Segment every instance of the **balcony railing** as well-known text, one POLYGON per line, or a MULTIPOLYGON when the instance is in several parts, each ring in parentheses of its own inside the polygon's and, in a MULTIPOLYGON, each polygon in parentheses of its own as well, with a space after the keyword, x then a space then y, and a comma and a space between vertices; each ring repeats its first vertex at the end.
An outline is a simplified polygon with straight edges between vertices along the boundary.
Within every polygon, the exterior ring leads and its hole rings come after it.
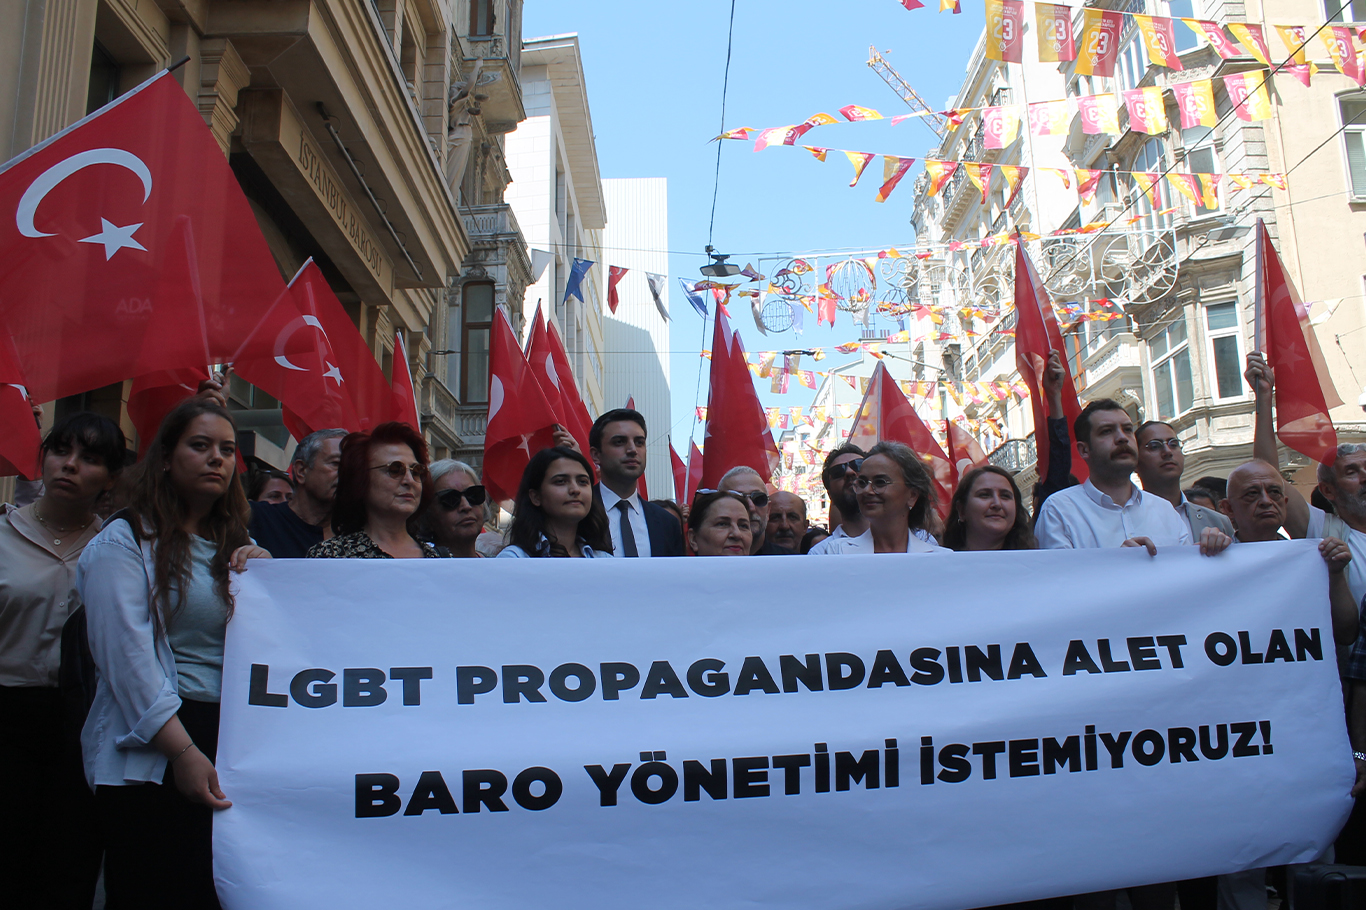
POLYGON ((1031 433, 1025 439, 1009 439, 988 454, 987 458, 990 463, 1013 473, 1018 473, 1034 465, 1037 461, 1035 433, 1031 433))
POLYGON ((463 207, 461 211, 467 233, 472 240, 488 240, 495 239, 500 235, 514 235, 520 233, 520 228, 510 206, 505 203, 463 207))

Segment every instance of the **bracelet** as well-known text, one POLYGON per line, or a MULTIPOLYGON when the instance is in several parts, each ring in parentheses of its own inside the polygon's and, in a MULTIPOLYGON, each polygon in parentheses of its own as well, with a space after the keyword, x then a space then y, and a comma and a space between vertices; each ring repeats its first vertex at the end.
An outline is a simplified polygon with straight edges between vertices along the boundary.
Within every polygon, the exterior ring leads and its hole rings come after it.
POLYGON ((1360 751, 1354 751, 1353 756, 1354 760, 1361 761, 1366 761, 1366 752, 1360 751))
MULTIPOLYGON (((191 748, 195 745, 192 741, 175 756, 169 760, 168 764, 172 765, 191 748)), ((1363 758, 1366 758, 1366 755, 1362 755, 1363 758)))

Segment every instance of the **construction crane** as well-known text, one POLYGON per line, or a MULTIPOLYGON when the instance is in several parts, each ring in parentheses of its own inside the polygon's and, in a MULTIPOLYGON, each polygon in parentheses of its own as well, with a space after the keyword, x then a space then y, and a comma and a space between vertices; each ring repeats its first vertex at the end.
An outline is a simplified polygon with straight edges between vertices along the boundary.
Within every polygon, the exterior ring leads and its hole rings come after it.
POLYGON ((947 134, 947 119, 934 111, 889 63, 881 55, 874 46, 869 46, 870 57, 867 63, 903 100, 912 110, 925 114, 920 119, 942 140, 947 134))

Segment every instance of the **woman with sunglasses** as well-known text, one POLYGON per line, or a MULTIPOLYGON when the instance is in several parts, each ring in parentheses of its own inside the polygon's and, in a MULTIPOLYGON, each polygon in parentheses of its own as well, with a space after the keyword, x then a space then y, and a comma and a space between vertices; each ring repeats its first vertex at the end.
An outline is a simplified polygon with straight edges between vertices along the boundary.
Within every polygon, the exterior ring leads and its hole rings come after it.
POLYGON ((810 552, 814 555, 841 555, 933 552, 946 550, 922 539, 916 532, 924 527, 934 499, 930 476, 920 458, 909 446, 885 440, 869 450, 852 485, 856 493, 860 513, 868 524, 868 530, 858 537, 830 538, 810 552))
POLYGON ((424 538, 449 551, 451 556, 459 558, 480 558, 485 556, 475 548, 486 518, 485 506, 487 495, 478 475, 470 465, 453 459, 444 459, 431 464, 430 469, 435 495, 434 501, 423 514, 424 538))
POLYGON ((698 556, 748 556, 751 552, 754 526, 758 523, 756 513, 748 498, 736 491, 700 490, 695 495, 689 514, 687 541, 692 552, 698 556))
POLYGON ((1023 504, 1021 492, 1009 473, 996 465, 985 465, 970 469, 962 478, 952 498, 943 541, 946 547, 955 551, 1037 549, 1038 545, 1030 527, 1029 515, 1023 504))
POLYGON ((371 433, 351 433, 342 440, 337 489, 332 515, 334 537, 315 546, 306 554, 311 558, 423 558, 445 555, 433 544, 421 542, 416 535, 416 515, 432 502, 434 491, 427 467, 428 449, 421 435, 406 423, 391 422, 378 425, 371 433))
POLYGON ((510 544, 498 554, 499 558, 585 557, 594 558, 613 556, 610 528, 602 502, 593 495, 593 474, 589 462, 578 451, 556 445, 542 450, 530 459, 519 486, 509 537, 510 544))

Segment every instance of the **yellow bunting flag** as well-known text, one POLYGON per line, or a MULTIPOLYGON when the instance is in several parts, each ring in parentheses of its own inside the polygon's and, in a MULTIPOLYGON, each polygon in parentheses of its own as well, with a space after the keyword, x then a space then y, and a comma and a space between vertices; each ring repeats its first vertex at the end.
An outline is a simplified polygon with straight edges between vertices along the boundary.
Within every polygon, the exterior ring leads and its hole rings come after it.
POLYGON ((957 162, 927 159, 924 163, 926 171, 930 178, 927 195, 933 197, 941 191, 957 167, 957 162))
POLYGON ((1194 205, 1199 206, 1201 202, 1200 189, 1194 174, 1167 173, 1167 181, 1171 186, 1189 199, 1194 205))
POLYGON ((1239 52, 1235 45, 1225 36, 1220 25, 1216 22, 1208 20, 1199 20, 1191 18, 1184 18, 1180 19, 1198 35, 1205 38, 1222 59, 1227 59, 1239 56, 1239 52))
POLYGON ((750 136, 755 130, 755 128, 740 128, 727 131, 716 138, 721 139, 729 139, 748 140, 750 136))
POLYGON ((1231 22, 1227 25, 1233 35, 1247 52, 1265 66, 1272 66, 1269 49, 1266 42, 1264 33, 1261 25, 1250 23, 1231 22))
POLYGON ((1071 189, 1071 178, 1066 169, 1058 168, 1044 168, 1043 170, 1051 172, 1058 176, 1063 184, 1064 188, 1071 189))
POLYGON ((803 123, 809 126, 818 126, 834 124, 840 121, 830 113, 820 112, 806 119, 803 123))
POLYGON ((1268 94, 1266 90, 1264 70, 1223 76, 1225 88, 1234 107, 1235 112, 1240 119, 1250 122, 1269 118, 1272 113, 1268 94))
POLYGON ((1160 174, 1155 172, 1131 172, 1131 176, 1137 186, 1147 197, 1152 207, 1156 209, 1160 206, 1159 185, 1160 174))
POLYGON ((884 155, 884 180, 875 197, 875 201, 879 203, 885 202, 913 164, 916 159, 884 155))
MULTIPOLYGON (((877 110, 850 104, 840 109, 840 112, 847 120, 853 122, 885 119, 877 110)), ((835 122, 832 117, 831 122, 835 122)))
POLYGON ((1014 200, 1022 185, 1022 180, 1029 170, 1028 167, 1001 165, 1000 169, 1006 181, 1010 191, 1005 207, 1009 207, 1014 200))
POLYGON ((1348 27, 1333 26, 1320 33, 1336 68, 1344 75, 1351 79, 1359 85, 1363 84, 1363 67, 1356 49, 1352 29, 1348 27))
POLYGON ((1059 62, 1075 60, 1075 55, 1071 18, 1072 8, 1066 5, 1040 2, 1035 2, 1035 9, 1039 60, 1045 62, 1059 62))
POLYGON ((982 116, 985 133, 984 147, 990 149, 1000 149, 1005 148, 1015 141, 1018 135, 1020 114, 1018 106, 1005 106, 984 108, 982 116))
POLYGON ((1158 135, 1167 131, 1168 123, 1161 88, 1155 87, 1145 87, 1122 92, 1130 117, 1130 124, 1132 129, 1151 135, 1158 135))
POLYGON ((1099 94, 1101 95, 1082 96, 1077 99, 1084 133, 1090 135, 1108 134, 1119 135, 1118 110, 1118 99, 1112 94, 1099 94))
POLYGON ((1283 190, 1287 189, 1286 175, 1278 173, 1265 173, 1258 176, 1261 183, 1283 190))
POLYGON ((1216 111, 1211 80, 1205 79, 1192 82, 1174 84, 1171 86, 1179 108, 1183 129, 1189 129, 1199 125, 1214 127, 1217 123, 1216 111))
POLYGON ((769 378, 777 355, 776 352, 765 352, 760 354, 758 375, 762 378, 769 378))
POLYGON ((985 51, 987 58, 1004 62, 1021 63, 1023 44, 1023 0, 984 0, 986 27, 985 51))
POLYGON ((1133 17, 1142 35, 1145 47, 1152 62, 1159 64, 1173 70, 1182 70, 1183 68, 1175 47, 1174 28, 1173 20, 1169 18, 1135 14, 1133 17))
POLYGON ((939 12, 950 11, 956 15, 961 13, 961 5, 960 0, 940 0, 939 12))
POLYGON ((1249 176, 1244 174, 1231 174, 1224 175, 1229 182, 1234 185, 1234 192, 1248 189, 1255 185, 1259 182, 1256 177, 1249 176))
POLYGON ((1077 168, 1076 173, 1079 197, 1085 202, 1089 203, 1094 200, 1100 179, 1106 171, 1097 169, 1085 169, 1077 168))
POLYGON ((1085 8, 1083 13, 1081 43, 1078 50, 1075 72, 1080 75, 1113 76, 1120 35, 1123 23, 1123 14, 1117 11, 1085 8))
POLYGON ((826 160, 828 149, 824 148, 808 146, 804 146, 802 147, 812 154, 818 161, 825 162, 826 160))
POLYGON ((1289 26, 1276 24, 1275 28, 1288 54, 1288 61, 1294 64, 1303 65, 1307 63, 1305 47, 1306 41, 1306 32, 1303 26, 1293 25, 1289 26))
POLYGON ((872 153, 868 153, 843 150, 845 154, 854 168, 854 177, 849 186, 852 187, 856 186, 864 170, 869 162, 876 156, 872 153))
POLYGON ((970 162, 963 162, 963 166, 968 178, 978 189, 981 195, 981 202, 985 205, 987 198, 993 165, 970 162))
POLYGON ((1199 179, 1204 209, 1217 209, 1219 205, 1218 193, 1219 175, 1203 173, 1196 175, 1199 179))
POLYGON ((1053 101, 1028 104, 1028 111, 1031 132, 1036 136, 1065 135, 1069 130, 1071 117, 1069 101, 1053 101))

